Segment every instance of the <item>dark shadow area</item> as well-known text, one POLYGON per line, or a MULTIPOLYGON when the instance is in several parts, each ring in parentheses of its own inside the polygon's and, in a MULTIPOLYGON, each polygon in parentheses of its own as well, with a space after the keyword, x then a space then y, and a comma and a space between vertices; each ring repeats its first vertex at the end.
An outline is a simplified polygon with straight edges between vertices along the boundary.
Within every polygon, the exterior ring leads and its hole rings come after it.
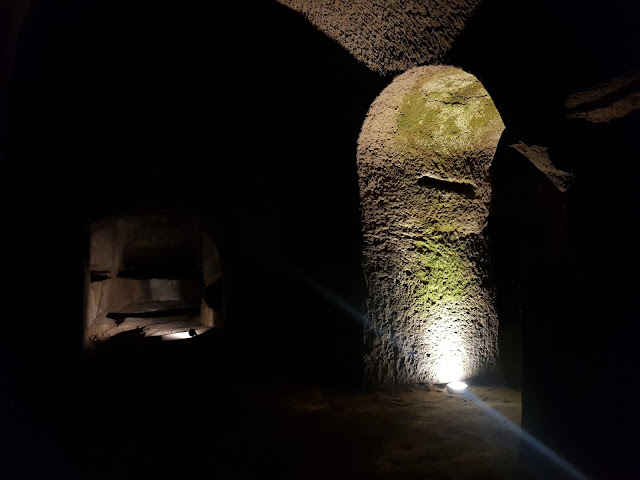
POLYGON ((223 300, 223 287, 222 282, 223 281, 219 280, 204 288, 203 293, 203 298, 207 305, 211 308, 218 310, 222 310, 223 300))
POLYGON ((102 274, 98 273, 90 272, 90 282, 94 282, 106 280, 109 278, 108 274, 102 274))
MULTIPOLYGON (((416 451, 402 437, 420 420, 437 434, 448 430, 424 417, 403 416, 401 400, 383 397, 398 410, 378 415, 381 403, 358 403, 363 369, 362 312, 366 288, 360 267, 361 229, 355 157, 357 137, 370 104, 391 80, 369 71, 295 12, 268 1, 168 5, 73 1, 65 2, 34 1, 19 39, 6 109, 1 157, 6 188, 2 188, 4 273, 10 285, 3 310, 0 358, 3 437, 0 477, 12 480, 63 476, 70 479, 191 478, 377 478, 353 459, 376 462, 389 450, 412 452, 384 463, 417 461, 405 478, 425 478, 429 461, 446 460, 446 452, 416 451), (224 309, 226 328, 167 343, 141 335, 139 329, 121 334, 88 353, 82 351, 85 284, 102 280, 102 272, 87 275, 90 223, 126 210, 153 211, 166 208, 201 218, 219 249, 225 283, 204 291, 206 304, 224 309), (338 415, 314 416, 312 409, 324 403, 298 402, 306 387, 352 395, 338 415), (342 425, 339 416, 364 405, 370 410, 342 425), (262 393, 281 387, 281 404, 270 404, 262 393), (310 408, 301 423, 291 407, 310 408), (326 448, 333 463, 310 454, 326 448)), ((596 6, 578 2, 486 0, 445 61, 475 74, 490 94, 507 125, 491 170, 495 195, 487 228, 495 270, 502 353, 499 375, 483 382, 503 381, 522 392, 524 428, 597 479, 633 478, 637 469, 634 395, 612 391, 635 377, 638 285, 634 227, 639 214, 637 145, 638 111, 607 125, 567 119, 563 103, 567 95, 637 68, 637 5, 617 0, 596 6), (508 145, 519 142, 547 147, 555 166, 576 175, 575 186, 560 193, 536 167, 508 145)), ((131 275, 188 275, 182 254, 160 256, 155 269, 136 271, 136 255, 131 251, 131 275)), ((541 464, 540 458, 524 447, 521 458, 526 465, 541 464)), ((452 192, 451 184, 428 184, 452 192)), ((447 444, 434 437, 433 449, 447 444)))
POLYGON ((473 200, 476 196, 473 185, 464 183, 445 180, 438 179, 427 176, 423 176, 418 179, 417 184, 420 186, 427 187, 446 192, 449 191, 466 197, 473 200))
POLYGON ((106 317, 114 320, 118 323, 128 317, 137 318, 158 318, 174 316, 192 315, 196 315, 200 313, 199 307, 186 307, 188 308, 172 309, 168 309, 156 311, 131 313, 122 313, 112 312, 107 314, 106 317))
POLYGON ((128 247, 124 249, 123 256, 124 269, 118 272, 118 277, 127 278, 183 278, 197 276, 199 272, 194 268, 195 262, 195 252, 190 248, 185 247, 179 248, 156 247, 152 248, 134 247, 128 247))

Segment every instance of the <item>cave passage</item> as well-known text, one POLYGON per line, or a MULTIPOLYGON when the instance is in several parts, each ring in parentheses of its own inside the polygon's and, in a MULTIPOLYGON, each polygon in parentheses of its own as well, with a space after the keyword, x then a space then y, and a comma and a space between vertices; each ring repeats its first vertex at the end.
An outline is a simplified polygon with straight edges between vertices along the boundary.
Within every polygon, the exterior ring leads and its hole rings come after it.
POLYGON ((85 345, 98 344, 124 332, 140 331, 142 337, 159 337, 163 340, 191 338, 215 327, 219 327, 223 301, 219 297, 212 303, 210 291, 220 289, 222 278, 219 254, 215 244, 198 219, 180 215, 163 213, 123 216, 94 222, 90 227, 90 256, 86 287, 85 345))

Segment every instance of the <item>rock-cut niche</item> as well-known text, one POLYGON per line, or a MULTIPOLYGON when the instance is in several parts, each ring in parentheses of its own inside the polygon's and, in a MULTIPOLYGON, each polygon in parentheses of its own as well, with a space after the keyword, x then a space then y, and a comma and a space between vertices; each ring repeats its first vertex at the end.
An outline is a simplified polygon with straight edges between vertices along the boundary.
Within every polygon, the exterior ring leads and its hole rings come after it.
POLYGON ((90 227, 90 253, 85 315, 85 344, 101 342, 124 332, 135 330, 147 337, 160 337, 163 341, 191 338, 220 325, 222 314, 222 273, 219 253, 213 238, 207 233, 198 219, 171 214, 148 214, 123 216, 94 222, 90 227))
POLYGON ((495 366, 498 353, 498 321, 495 309, 486 239, 483 231, 487 221, 491 190, 489 170, 504 124, 490 96, 476 77, 457 68, 448 66, 416 67, 397 77, 372 104, 363 125, 358 142, 358 170, 363 231, 363 269, 367 285, 365 381, 369 383, 423 382, 441 383, 468 378, 489 372, 495 366))

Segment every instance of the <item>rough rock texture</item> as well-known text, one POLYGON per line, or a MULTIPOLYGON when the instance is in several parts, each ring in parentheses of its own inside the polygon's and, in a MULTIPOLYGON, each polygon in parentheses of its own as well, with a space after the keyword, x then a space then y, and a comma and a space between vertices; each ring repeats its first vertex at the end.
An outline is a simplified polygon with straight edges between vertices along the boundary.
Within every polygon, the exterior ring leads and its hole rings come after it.
POLYGON ((221 276, 221 267, 219 253, 214 241, 208 234, 204 233, 202 235, 202 265, 204 285, 206 287, 217 281, 221 276))
POLYGON ((529 146, 521 142, 509 146, 520 152, 534 164, 540 171, 546 175, 549 179, 560 191, 564 192, 570 188, 574 182, 574 176, 573 174, 556 169, 551 161, 547 152, 548 148, 534 145, 529 146))
MULTIPOLYGON (((120 325, 121 322, 106 316, 111 313, 136 315, 154 312, 162 312, 200 307, 201 297, 201 283, 193 279, 135 279, 115 277, 100 281, 91 283, 88 296, 88 315, 85 336, 87 340, 94 341, 104 340, 117 333, 139 327, 141 325, 120 325)), ((196 318, 195 323, 201 323, 196 318)))
POLYGON ((125 268, 125 258, 127 251, 141 255, 145 250, 150 253, 152 249, 191 249, 195 252, 193 266, 197 269, 201 268, 200 262, 201 250, 201 236, 199 224, 193 219, 161 214, 153 215, 133 215, 92 223, 90 234, 91 242, 89 267, 91 272, 100 272, 112 277, 125 268))
POLYGON ((567 118, 578 118, 594 123, 609 122, 626 116, 635 111, 640 110, 640 71, 636 71, 619 78, 614 79, 587 90, 570 95, 564 103, 569 112, 567 118))
MULTIPOLYGON (((220 279, 222 274, 222 270, 218 250, 212 238, 207 234, 203 232, 202 239, 202 266, 204 285, 203 291, 212 285, 220 279)), ((221 326, 222 314, 221 307, 217 306, 214 308, 207 304, 206 299, 202 297, 200 312, 202 324, 211 327, 216 327, 221 326)))
POLYGON ((442 60, 464 28, 480 1, 436 0, 425 1, 407 0, 277 0, 282 4, 301 13, 318 29, 337 42, 357 59, 372 70, 380 73, 401 72, 413 67, 427 63, 436 63, 442 60))
POLYGON ((221 316, 221 312, 215 310, 207 305, 206 301, 202 297, 200 308, 200 320, 203 325, 210 327, 218 326, 220 314, 221 316))
POLYGON ((504 125, 489 94, 475 77, 457 68, 446 66, 417 67, 396 78, 373 103, 364 122, 358 142, 358 168, 363 226, 363 268, 368 288, 366 334, 365 383, 426 382, 438 383, 481 374, 493 368, 498 352, 498 324, 489 274, 488 258, 483 230, 486 224, 491 193, 488 171, 504 125))
POLYGON ((90 283, 90 303, 96 315, 106 314, 111 312, 126 313, 139 313, 186 308, 200 305, 201 291, 201 283, 193 279, 163 279, 159 278, 147 279, 116 278, 90 283))

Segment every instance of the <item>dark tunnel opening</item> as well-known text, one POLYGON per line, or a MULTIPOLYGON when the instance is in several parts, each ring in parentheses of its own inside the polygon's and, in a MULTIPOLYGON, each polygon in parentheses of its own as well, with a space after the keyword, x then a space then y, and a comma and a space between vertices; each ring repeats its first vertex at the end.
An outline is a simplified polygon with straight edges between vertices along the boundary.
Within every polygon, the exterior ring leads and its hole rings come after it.
POLYGON ((223 278, 219 252, 214 241, 204 228, 201 220, 180 214, 148 211, 143 214, 122 215, 92 222, 89 229, 90 242, 88 267, 90 280, 86 285, 85 346, 96 346, 112 337, 140 328, 145 336, 160 337, 164 340, 180 340, 194 337, 187 332, 203 333, 214 327, 221 328, 224 305, 222 290, 223 278), (212 290, 218 293, 215 303, 211 302, 212 290))

